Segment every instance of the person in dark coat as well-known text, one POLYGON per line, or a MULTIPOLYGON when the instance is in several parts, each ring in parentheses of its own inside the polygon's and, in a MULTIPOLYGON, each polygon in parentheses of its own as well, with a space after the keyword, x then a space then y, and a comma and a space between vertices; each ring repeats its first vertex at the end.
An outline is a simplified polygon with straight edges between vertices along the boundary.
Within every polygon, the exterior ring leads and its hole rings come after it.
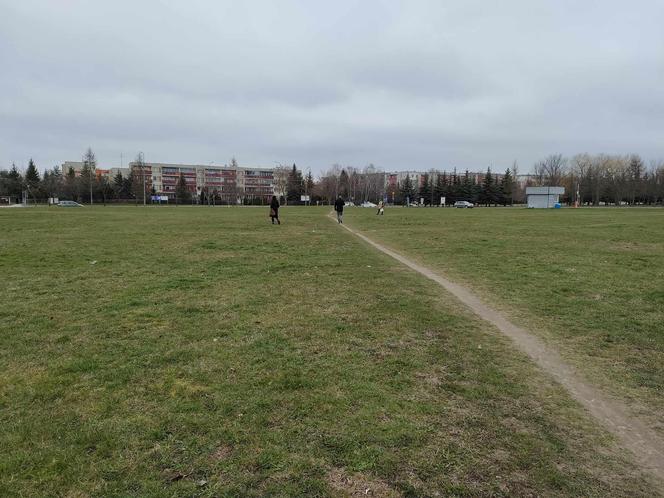
POLYGON ((338 223, 343 223, 343 211, 345 203, 343 199, 341 197, 337 197, 339 198, 335 201, 334 208, 337 214, 337 217, 338 223))
POLYGON ((280 224, 279 216, 278 213, 280 205, 278 200, 276 196, 273 196, 270 205, 270 219, 271 217, 272 224, 274 224, 276 219, 277 224, 280 224))

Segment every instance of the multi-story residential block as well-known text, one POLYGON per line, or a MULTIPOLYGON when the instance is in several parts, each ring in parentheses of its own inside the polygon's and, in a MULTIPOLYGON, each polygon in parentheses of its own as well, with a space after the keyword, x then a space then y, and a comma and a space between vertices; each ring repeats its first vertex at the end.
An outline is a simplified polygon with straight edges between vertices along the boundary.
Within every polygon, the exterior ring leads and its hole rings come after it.
MULTIPOLYGON (((129 173, 129 168, 105 168, 95 167, 95 174, 98 179, 104 177, 110 178, 115 177, 119 171, 125 176, 129 173)), ((65 161, 60 167, 62 174, 67 175, 71 169, 76 177, 80 177, 83 166, 83 162, 79 161, 65 161)))
POLYGON ((411 183, 415 188, 419 188, 421 184, 421 179, 424 173, 417 171, 396 171, 398 172, 387 173, 385 177, 386 179, 386 185, 389 190, 394 188, 398 189, 398 187, 405 180, 407 176, 410 178, 411 183))
POLYGON ((243 182, 245 196, 256 198, 271 198, 274 192, 274 174, 272 169, 249 169, 239 169, 239 176, 243 182))
MULTIPOLYGON (((181 175, 183 176, 190 194, 198 196, 204 191, 207 195, 213 195, 227 202, 238 203, 245 201, 253 202, 268 203, 275 191, 273 169, 265 168, 236 167, 209 165, 154 163, 144 163, 140 165, 135 162, 130 162, 128 168, 120 168, 96 169, 97 178, 105 176, 112 180, 119 172, 126 177, 131 173, 138 179, 139 185, 144 182, 146 191, 149 196, 153 192, 158 195, 164 195, 174 199, 177 184, 181 175)), ((65 175, 71 168, 79 177, 83 162, 66 161, 61 168, 65 175)))
MULTIPOLYGON (((188 189, 192 195, 199 195, 203 192, 208 195, 216 196, 228 202, 241 202, 245 200, 252 202, 269 202, 274 192, 274 174, 272 169, 266 168, 253 168, 187 164, 144 163, 145 175, 149 177, 150 188, 158 195, 174 196, 180 176, 184 177, 188 189)), ((134 173, 140 175, 140 167, 135 163, 130 163, 130 167, 134 173)))

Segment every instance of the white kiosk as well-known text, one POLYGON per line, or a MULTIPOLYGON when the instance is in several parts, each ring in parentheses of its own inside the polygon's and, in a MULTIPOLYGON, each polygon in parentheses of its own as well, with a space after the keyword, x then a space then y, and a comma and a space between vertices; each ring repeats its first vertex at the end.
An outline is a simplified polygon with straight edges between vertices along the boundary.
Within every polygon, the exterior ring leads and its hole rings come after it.
POLYGON ((540 187, 526 187, 527 205, 528 208, 554 208, 558 204, 559 207, 559 196, 565 193, 564 187, 554 186, 544 186, 540 187))

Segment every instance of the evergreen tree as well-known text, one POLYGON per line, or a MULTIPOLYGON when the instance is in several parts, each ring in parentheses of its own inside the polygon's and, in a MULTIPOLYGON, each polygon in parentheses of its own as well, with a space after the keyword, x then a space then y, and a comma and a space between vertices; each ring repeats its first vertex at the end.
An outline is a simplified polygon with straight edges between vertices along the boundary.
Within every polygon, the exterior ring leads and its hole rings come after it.
POLYGON ((297 203, 301 202, 301 197, 304 193, 304 182, 301 171, 297 169, 296 164, 293 164, 291 172, 289 174, 287 184, 287 198, 288 202, 297 203))
POLYGON ((190 192, 186 182, 186 179, 183 173, 180 174, 176 187, 176 205, 180 203, 189 203, 191 200, 191 192, 190 192))
POLYGON ((119 170, 114 178, 113 183, 113 187, 115 194, 117 198, 122 198, 124 195, 124 185, 125 187, 124 179, 121 172, 119 170))
POLYGON ((490 167, 489 167, 484 177, 480 193, 480 200, 487 205, 495 204, 498 200, 496 187, 490 167))
POLYGON ((500 192, 500 200, 503 205, 507 204, 512 205, 513 201, 513 182, 512 173, 509 167, 506 171, 501 183, 500 192))
POLYGON ((66 174, 64 182, 65 184, 65 195, 72 200, 78 200, 78 180, 76 177, 74 169, 70 167, 66 174))
POLYGON ((429 173, 424 173, 421 178, 421 183, 418 194, 419 198, 423 198, 426 205, 430 203, 431 192, 430 177, 429 173))
POLYGON ((466 170, 461 182, 459 190, 459 195, 462 201, 463 200, 471 201, 473 194, 473 190, 471 182, 470 175, 468 170, 466 170))
POLYGON ((347 200, 349 196, 350 179, 345 169, 342 169, 341 174, 340 172, 339 180, 338 195, 347 200))
POLYGON ((134 173, 133 169, 130 169, 129 174, 123 181, 123 196, 128 199, 134 198, 133 188, 134 184, 135 184, 134 173))
POLYGON ((476 203, 481 193, 482 189, 481 185, 478 184, 474 176, 470 176, 470 201, 474 203, 476 203))
POLYGON ((450 199, 445 202, 453 204, 458 200, 462 200, 461 198, 462 194, 461 189, 461 180, 455 168, 453 172, 448 191, 450 199))
POLYGON ((50 171, 46 171, 43 178, 42 182, 43 188, 47 197, 59 197, 62 190, 63 184, 63 178, 60 170, 58 166, 56 166, 50 171))
POLYGON ((311 195, 314 190, 315 186, 315 182, 312 174, 310 170, 307 175, 305 180, 306 190, 308 195, 311 195))
POLYGON ((404 204, 412 203, 414 201, 415 193, 415 189, 408 173, 406 177, 401 183, 400 186, 400 193, 402 200, 404 204))
POLYGON ((448 197, 449 193, 448 192, 448 180, 446 172, 444 172, 441 174, 439 173, 436 178, 436 181, 434 189, 434 199, 436 204, 439 202, 441 197, 448 197))
POLYGON ((31 189, 35 189, 39 186, 40 178, 39 174, 32 158, 30 158, 28 166, 25 175, 25 184, 31 189))
POLYGON ((50 188, 52 180, 51 179, 51 172, 48 170, 46 170, 43 175, 41 182, 40 189, 43 193, 45 193, 47 197, 50 197, 50 193, 51 189, 50 188))
POLYGON ((99 182, 99 192, 101 195, 104 206, 106 205, 107 199, 111 199, 115 193, 113 186, 107 177, 102 177, 99 182))
POLYGON ((22 193, 22 189, 23 179, 15 164, 12 164, 12 167, 8 174, 7 189, 9 196, 20 197, 22 193))
POLYGON ((304 180, 304 194, 310 197, 309 204, 311 201, 314 197, 315 191, 315 181, 310 170, 304 180))

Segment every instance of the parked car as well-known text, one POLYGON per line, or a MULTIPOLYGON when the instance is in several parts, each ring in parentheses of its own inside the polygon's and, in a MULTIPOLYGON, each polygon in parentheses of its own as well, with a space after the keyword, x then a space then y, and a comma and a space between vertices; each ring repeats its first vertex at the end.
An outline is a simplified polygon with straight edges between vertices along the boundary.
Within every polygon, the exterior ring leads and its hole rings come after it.
POLYGON ((466 201, 456 201, 454 205, 457 208, 473 208, 474 206, 474 204, 470 202, 466 201))
POLYGON ((63 201, 59 201, 58 206, 63 207, 83 207, 83 205, 78 203, 74 201, 62 200, 63 201))
POLYGON ((366 201, 361 204, 361 208, 362 207, 368 208, 366 207, 372 208, 376 208, 377 206, 378 205, 374 203, 369 201, 366 201))

